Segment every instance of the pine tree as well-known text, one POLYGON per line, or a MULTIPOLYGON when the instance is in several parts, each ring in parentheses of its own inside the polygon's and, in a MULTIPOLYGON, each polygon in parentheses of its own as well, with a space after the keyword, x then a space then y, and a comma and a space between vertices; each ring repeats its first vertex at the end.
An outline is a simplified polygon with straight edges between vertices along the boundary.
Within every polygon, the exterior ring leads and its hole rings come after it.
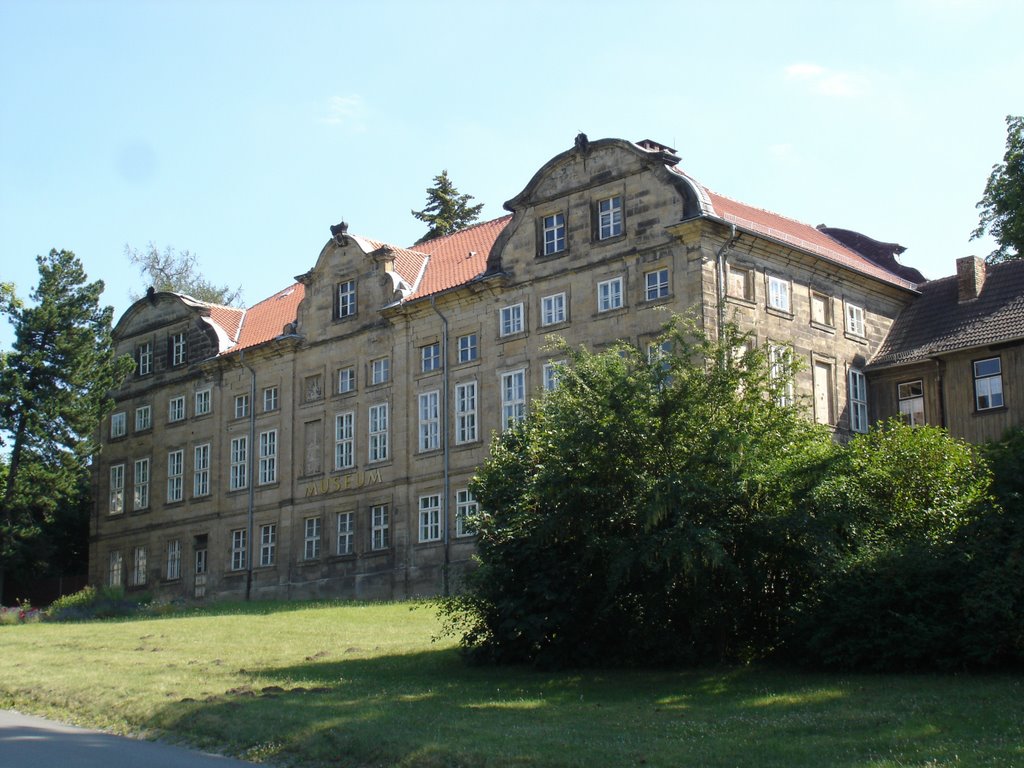
POLYGON ((990 262, 997 262, 1009 259, 1024 258, 1024 116, 1007 115, 1006 119, 1007 127, 1006 151, 1002 163, 994 166, 986 185, 983 196, 976 206, 980 210, 979 225, 972 234, 971 239, 978 239, 988 232, 996 239, 999 247, 986 258, 990 262))
POLYGON ((419 220, 427 223, 430 228, 426 234, 418 240, 416 245, 459 230, 476 221, 484 204, 469 205, 474 198, 467 194, 460 194, 448 177, 447 170, 443 170, 441 174, 434 177, 434 186, 427 189, 427 204, 422 211, 411 211, 412 215, 419 220))

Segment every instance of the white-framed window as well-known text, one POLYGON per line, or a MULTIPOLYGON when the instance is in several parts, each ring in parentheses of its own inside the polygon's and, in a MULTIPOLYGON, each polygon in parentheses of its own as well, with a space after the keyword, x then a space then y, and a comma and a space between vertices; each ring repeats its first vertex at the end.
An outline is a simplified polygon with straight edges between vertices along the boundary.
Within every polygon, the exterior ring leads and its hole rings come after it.
POLYGON ((265 524, 260 527, 260 543, 259 566, 264 567, 272 566, 276 558, 276 523, 265 524))
POLYGON ((749 301, 753 301, 753 272, 748 268, 733 265, 729 265, 728 269, 727 288, 727 294, 732 297, 749 301))
POLYGON ((314 560, 320 558, 321 540, 321 517, 309 517, 304 520, 304 541, 303 560, 314 560))
POLYGON ((146 584, 147 576, 147 550, 145 546, 136 546, 133 550, 133 560, 130 584, 133 586, 141 586, 146 584))
POLYGON ((209 495, 210 491, 210 444, 201 444, 194 447, 193 480, 193 497, 201 497, 209 495))
POLYGON ((351 554, 354 550, 354 512, 341 512, 337 514, 336 529, 337 533, 336 546, 336 553, 339 555, 346 555, 351 554))
POLYGON ((357 302, 356 304, 356 284, 354 280, 349 280, 337 284, 337 302, 336 319, 342 319, 356 315, 357 302))
POLYGON ((109 514, 120 514, 124 512, 124 500, 125 468, 125 464, 115 464, 110 467, 110 481, 109 514))
POLYGON ((773 381, 784 381, 783 387, 777 397, 777 403, 782 406, 788 406, 793 404, 794 400, 792 373, 792 350, 788 345, 780 344, 769 344, 768 349, 770 368, 770 374, 773 381))
POLYGON ((565 322, 567 318, 566 305, 566 294, 563 292, 543 297, 541 301, 541 324, 544 326, 565 322))
POLYGON ((565 216, 561 212, 543 217, 542 223, 543 245, 543 255, 550 255, 564 251, 566 247, 566 239, 565 216))
POLYGON ((791 285, 789 281, 773 275, 768 275, 768 306, 777 310, 788 313, 791 307, 790 296, 791 285))
POLYGON ((211 389, 204 389, 195 392, 194 401, 194 415, 199 416, 208 414, 212 411, 211 389))
POLYGON ((123 557, 120 551, 110 552, 108 566, 108 586, 120 586, 123 582, 123 557))
POLYGON ((194 565, 194 574, 203 574, 207 572, 208 562, 208 550, 206 547, 205 542, 206 536, 202 537, 204 541, 203 545, 195 550, 194 565))
POLYGON ((172 503, 181 501, 183 497, 183 488, 184 454, 183 450, 175 450, 168 453, 167 462, 167 502, 172 503))
POLYGON ((148 405, 136 407, 135 414, 135 431, 138 432, 150 429, 152 425, 152 408, 148 405))
POLYGON ((420 348, 421 356, 421 372, 429 372, 439 370, 441 367, 440 342, 436 342, 425 345, 420 348))
POLYGON ((172 367, 176 367, 182 365, 186 362, 186 337, 185 333, 171 334, 171 363, 172 367))
POLYGON ((544 364, 542 372, 542 377, 544 390, 549 392, 555 390, 558 385, 558 380, 559 366, 564 365, 565 360, 554 360, 544 364))
POLYGON ((860 370, 849 369, 849 396, 850 418, 850 428, 852 432, 864 433, 868 431, 867 388, 865 375, 860 370))
POLYGON ((833 326, 832 305, 832 300, 828 295, 817 291, 811 291, 810 297, 811 305, 811 321, 820 325, 829 326, 833 326))
POLYGON ((526 402, 525 369, 520 369, 501 374, 501 386, 502 428, 507 427, 510 423, 522 421, 525 417, 526 402))
POLYGON ((258 484, 263 485, 277 482, 276 469, 277 447, 277 429, 260 432, 259 437, 259 465, 258 484))
POLYGON ((419 394, 418 401, 419 428, 418 432, 419 438, 418 443, 420 452, 436 450, 440 447, 440 426, 439 403, 439 393, 437 390, 419 394))
POLYGON ((904 422, 912 426, 926 425, 923 389, 923 380, 915 380, 897 384, 898 405, 900 417, 904 422))
POLYGON ((861 337, 865 337, 865 322, 864 309, 860 306, 847 302, 845 306, 846 312, 846 331, 850 334, 861 337))
POLYGON ((368 461, 372 463, 384 461, 388 459, 388 403, 382 403, 369 406, 368 411, 368 461))
POLYGON ((134 466, 133 489, 133 508, 136 510, 141 510, 149 507, 150 462, 148 458, 134 460, 134 466))
POLYGON ((466 363, 474 361, 478 358, 478 339, 476 333, 471 333, 458 337, 457 341, 458 355, 458 359, 459 363, 466 363))
POLYGON ((371 548, 374 550, 382 550, 389 547, 389 507, 385 504, 371 506, 371 548))
POLYGON ((598 202, 598 239, 603 240, 619 236, 623 233, 622 196, 614 196, 598 202))
POLYGON ((1001 370, 1001 357, 994 357, 973 362, 973 373, 976 410, 981 411, 994 409, 1003 407, 1004 403, 1001 370))
POLYGON ((669 296, 669 269, 663 268, 651 272, 645 273, 645 300, 652 301, 669 296))
POLYGON ((338 470, 347 469, 354 466, 355 428, 355 415, 353 411, 335 414, 335 453, 334 468, 338 470))
POLYGON ((523 303, 507 306, 500 309, 500 336, 507 336, 523 332, 525 327, 524 324, 524 318, 523 303))
POLYGON ((230 448, 229 489, 233 491, 246 488, 248 484, 248 448, 246 436, 240 436, 231 439, 230 448))
MULTIPOLYGON (((231 540, 230 569, 234 571, 245 570, 247 563, 247 531, 244 529, 236 529, 231 532, 231 540)), ((197 560, 197 574, 199 565, 197 560)))
POLYGON ((597 287, 598 297, 598 312, 605 312, 623 307, 623 281, 622 277, 617 277, 612 279, 599 282, 597 287))
POLYGON ((181 575, 181 541, 176 539, 167 542, 166 559, 166 580, 171 581, 180 579, 181 575))
POLYGON ((263 412, 277 411, 279 407, 279 390, 277 386, 271 386, 263 389, 263 412))
POLYGON ((249 415, 249 394, 241 394, 234 397, 234 414, 235 418, 243 418, 249 415))
POLYGON ((142 376, 149 375, 153 369, 153 355, 152 344, 148 341, 137 346, 136 351, 136 355, 137 375, 142 376))
POLYGON ((472 381, 458 383, 455 388, 455 418, 456 444, 474 442, 478 439, 477 418, 477 381, 472 381))
POLYGON ((127 433, 126 418, 126 413, 124 411, 112 413, 110 419, 110 435, 111 439, 123 437, 127 433))
POLYGON ((168 399, 168 422, 175 422, 184 420, 185 416, 185 396, 177 396, 168 399))
POLYGON ((440 495, 434 494, 419 497, 419 542, 439 541, 441 537, 440 512, 440 495))
POLYGON ((355 368, 351 366, 338 369, 337 382, 337 392, 340 394, 348 393, 354 391, 356 386, 355 368))
POLYGON ((456 517, 455 524, 457 537, 470 536, 476 533, 474 520, 479 511, 479 505, 472 493, 467 488, 456 491, 456 517))
POLYGON ((376 385, 383 384, 389 381, 390 375, 390 364, 388 356, 371 361, 371 384, 376 385))

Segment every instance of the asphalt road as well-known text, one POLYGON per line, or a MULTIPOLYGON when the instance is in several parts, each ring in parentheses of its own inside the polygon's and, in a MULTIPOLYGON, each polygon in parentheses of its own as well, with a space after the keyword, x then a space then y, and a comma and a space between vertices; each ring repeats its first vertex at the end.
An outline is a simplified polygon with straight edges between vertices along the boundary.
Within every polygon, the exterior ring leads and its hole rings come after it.
POLYGON ((0 768, 250 768, 254 764, 165 744, 112 735, 96 731, 74 727, 8 710, 0 710, 0 768))

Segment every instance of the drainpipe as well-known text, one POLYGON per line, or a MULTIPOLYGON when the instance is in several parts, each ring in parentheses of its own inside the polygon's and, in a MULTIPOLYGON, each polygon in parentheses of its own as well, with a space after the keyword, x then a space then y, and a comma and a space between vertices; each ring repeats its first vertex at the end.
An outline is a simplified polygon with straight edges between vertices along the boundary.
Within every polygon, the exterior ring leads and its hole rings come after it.
POLYGON ((430 306, 442 320, 441 359, 443 364, 442 377, 444 394, 443 403, 441 439, 443 448, 443 482, 444 492, 442 504, 442 519, 443 551, 444 555, 442 577, 442 593, 446 598, 450 592, 450 578, 449 574, 450 556, 449 508, 450 486, 449 414, 449 380, 448 339, 449 333, 447 317, 436 307, 435 296, 430 296, 430 306))
POLYGON ((242 366, 250 372, 251 376, 249 411, 249 432, 247 462, 247 545, 246 556, 247 566, 245 600, 250 601, 253 578, 254 526, 254 492, 255 478, 254 474, 255 464, 254 458, 256 450, 255 439, 256 372, 253 368, 245 363, 244 354, 245 350, 241 350, 239 359, 242 366))
POLYGON ((722 341, 724 334, 725 317, 726 313, 725 306, 726 287, 725 280, 725 256, 738 239, 735 223, 730 223, 730 234, 729 238, 718 251, 716 255, 717 305, 718 339, 722 341))

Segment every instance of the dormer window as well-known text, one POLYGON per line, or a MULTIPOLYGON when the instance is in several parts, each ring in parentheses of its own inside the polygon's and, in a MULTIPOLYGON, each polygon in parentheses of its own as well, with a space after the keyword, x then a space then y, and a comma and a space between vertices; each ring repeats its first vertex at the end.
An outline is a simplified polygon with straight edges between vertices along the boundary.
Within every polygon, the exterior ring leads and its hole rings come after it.
POLYGON ((623 235, 623 212, 621 195, 598 201, 598 240, 605 240, 623 235))
POLYGON ((335 318, 340 319, 355 316, 357 307, 356 300, 356 284, 354 280, 351 280, 338 283, 336 291, 335 318))
POLYGON ((564 251, 566 247, 566 238, 565 217, 562 213, 558 213, 544 217, 542 223, 543 245, 543 255, 552 255, 564 251))

